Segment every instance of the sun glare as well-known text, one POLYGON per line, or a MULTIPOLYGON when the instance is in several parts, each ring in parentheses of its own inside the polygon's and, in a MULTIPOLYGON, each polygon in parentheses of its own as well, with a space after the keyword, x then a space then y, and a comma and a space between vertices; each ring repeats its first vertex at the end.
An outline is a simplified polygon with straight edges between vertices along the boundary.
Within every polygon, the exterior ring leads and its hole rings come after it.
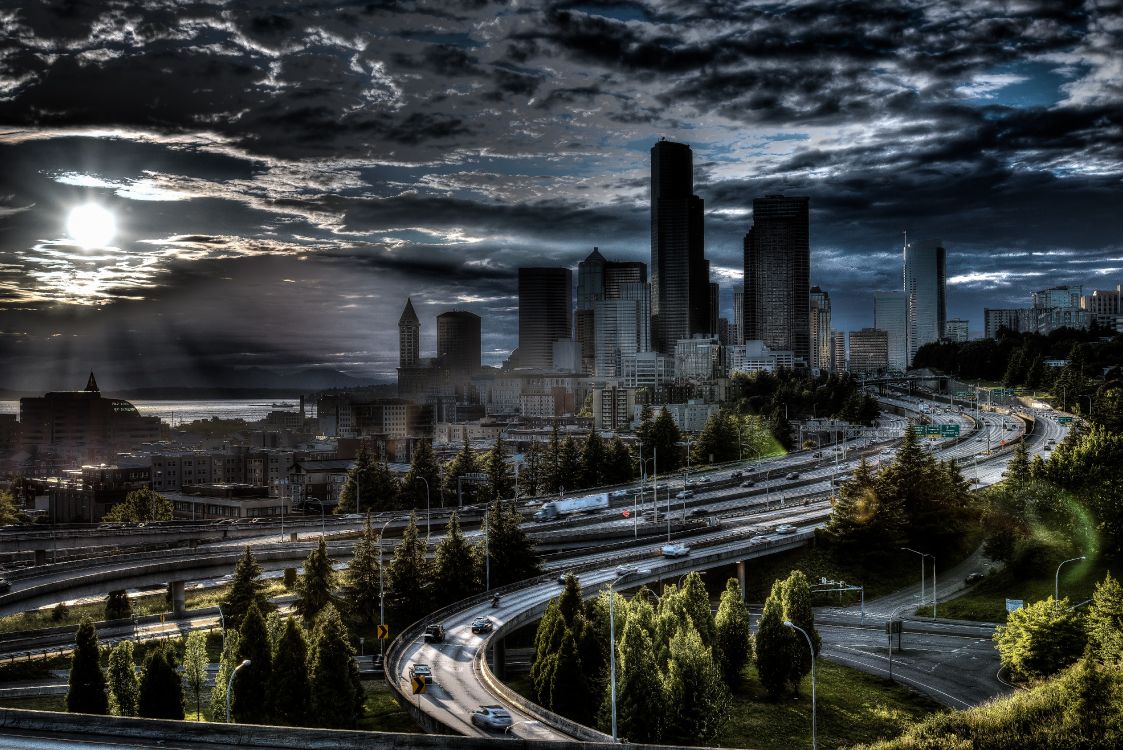
POLYGON ((102 206, 91 203, 78 206, 71 210, 67 219, 67 232, 70 238, 85 248, 104 247, 114 238, 116 226, 113 214, 102 206))

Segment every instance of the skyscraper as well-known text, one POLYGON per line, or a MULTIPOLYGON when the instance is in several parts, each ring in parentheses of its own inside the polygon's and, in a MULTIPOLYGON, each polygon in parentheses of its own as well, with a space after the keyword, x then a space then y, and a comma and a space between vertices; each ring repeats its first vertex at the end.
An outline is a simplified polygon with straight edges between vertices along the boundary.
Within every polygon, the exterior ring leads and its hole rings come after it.
POLYGON ((620 377, 622 357, 650 350, 650 313, 649 290, 645 264, 634 262, 608 262, 605 266, 605 292, 594 306, 595 352, 595 375, 606 377, 620 377))
POLYGON ((741 345, 745 343, 744 330, 744 286, 735 286, 732 291, 733 318, 730 322, 730 339, 732 345, 741 345))
POLYGON ((907 347, 907 298, 903 291, 875 293, 874 328, 887 333, 887 365, 889 369, 902 371, 906 370, 909 363, 907 347))
POLYGON ((833 372, 840 374, 848 371, 848 362, 846 344, 846 335, 844 331, 832 330, 830 338, 831 342, 831 355, 833 372))
POLYGON ((419 356, 420 323, 412 305, 411 299, 407 297, 407 302, 399 321, 399 368, 413 368, 418 366, 419 356))
POLYGON ((467 311, 449 311, 437 316, 437 352, 440 365, 456 375, 469 376, 477 374, 481 368, 481 320, 479 316, 467 311))
POLYGON ((572 292, 572 272, 566 268, 519 268, 518 284, 519 302, 519 340, 518 365, 522 367, 549 369, 553 362, 553 345, 555 340, 572 338, 571 327, 572 292))
POLYGON ((817 286, 811 288, 809 293, 810 339, 810 357, 809 366, 814 369, 831 370, 831 306, 829 294, 817 286))
POLYGON ((885 331, 872 328, 866 328, 859 331, 852 331, 849 335, 849 371, 856 375, 872 376, 884 373, 887 367, 887 351, 888 339, 885 331))
POLYGON ((906 243, 904 247, 904 291, 907 298, 907 363, 911 365, 919 348, 925 344, 939 341, 943 337, 946 319, 946 252, 940 240, 927 240, 917 243, 906 243))
POLYGON ((592 253, 578 264, 577 304, 575 314, 575 336, 579 345, 583 371, 592 374, 595 360, 595 337, 594 304, 604 295, 606 259, 599 253, 599 248, 594 247, 592 253))
POLYGON ((717 322, 720 316, 720 287, 718 283, 714 282, 709 282, 709 324, 708 332, 712 335, 717 335, 717 322))
POLYGON ((810 358, 809 288, 810 254, 809 231, 809 198, 772 195, 753 200, 753 224, 744 240, 744 275, 745 281, 744 340, 763 340, 770 349, 791 351, 806 363, 810 358))
POLYGON ((652 333, 654 348, 661 353, 673 355, 676 342, 697 333, 707 333, 710 327, 708 266, 704 257, 703 200, 693 194, 693 175, 692 152, 688 145, 662 140, 651 149, 651 291, 652 333))

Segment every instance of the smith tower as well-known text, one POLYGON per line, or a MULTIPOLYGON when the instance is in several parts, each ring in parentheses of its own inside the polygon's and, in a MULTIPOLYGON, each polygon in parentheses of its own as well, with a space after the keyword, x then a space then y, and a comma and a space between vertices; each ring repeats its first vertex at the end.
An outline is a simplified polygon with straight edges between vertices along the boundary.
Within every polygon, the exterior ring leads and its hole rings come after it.
POLYGON ((404 369, 417 367, 419 363, 419 352, 420 322, 408 297, 407 302, 399 321, 399 367, 404 369))
POLYGON ((651 302, 653 348, 659 352, 673 356, 676 342, 697 333, 708 333, 710 326, 710 293, 707 263, 704 256, 703 201, 693 193, 693 169, 691 148, 684 144, 661 140, 651 150, 651 302))

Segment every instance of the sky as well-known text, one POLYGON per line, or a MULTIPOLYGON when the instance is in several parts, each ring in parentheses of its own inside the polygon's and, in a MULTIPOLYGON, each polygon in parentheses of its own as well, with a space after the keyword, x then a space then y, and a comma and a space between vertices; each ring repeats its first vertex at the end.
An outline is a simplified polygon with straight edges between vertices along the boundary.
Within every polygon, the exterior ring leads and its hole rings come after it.
POLYGON ((948 250, 948 312, 981 333, 983 307, 1027 306, 1031 290, 1067 283, 1111 289, 1123 281, 1123 9, 1121 0, 965 2, 542 2, 301 2, 0 0, 0 388, 80 388, 93 368, 102 388, 227 383, 233 373, 309 378, 338 372, 363 380, 390 381, 397 363, 397 321, 408 294, 422 322, 422 355, 435 353, 435 316, 461 308, 483 316, 484 364, 500 364, 517 342, 516 268, 525 264, 574 266, 597 245, 608 259, 650 261, 648 188, 650 148, 661 136, 693 146, 696 193, 706 201, 706 254, 730 315, 732 286, 740 282, 753 197, 776 193, 811 196, 812 282, 829 291, 837 330, 872 325, 873 292, 901 287, 901 237, 942 239, 948 250), (102 207, 116 226, 110 240, 91 241, 89 224, 67 227, 74 208, 89 204, 102 207))

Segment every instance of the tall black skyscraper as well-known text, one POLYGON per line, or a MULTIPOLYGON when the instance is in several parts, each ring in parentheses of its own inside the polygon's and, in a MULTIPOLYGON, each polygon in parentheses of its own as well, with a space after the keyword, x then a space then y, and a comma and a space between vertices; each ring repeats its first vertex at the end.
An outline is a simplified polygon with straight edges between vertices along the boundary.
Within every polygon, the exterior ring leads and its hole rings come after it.
POLYGON ((693 194, 692 151, 688 145, 661 140, 651 149, 651 299, 653 348, 661 353, 673 355, 677 340, 709 331, 710 319, 708 265, 704 257, 703 200, 693 194))
POLYGON ((745 340, 761 340, 771 349, 792 351, 795 356, 809 363, 810 349, 809 283, 810 259, 809 232, 809 198, 772 195, 753 200, 753 224, 744 240, 744 320, 745 340))
POLYGON ((572 304, 572 272, 566 268, 519 268, 518 286, 519 300, 519 342, 518 365, 522 367, 549 369, 553 364, 553 344, 558 339, 572 339, 571 326, 572 304))
POLYGON ((466 311, 449 311, 437 316, 437 352, 440 365, 446 368, 456 375, 467 376, 478 374, 481 368, 481 318, 476 314, 466 311))

